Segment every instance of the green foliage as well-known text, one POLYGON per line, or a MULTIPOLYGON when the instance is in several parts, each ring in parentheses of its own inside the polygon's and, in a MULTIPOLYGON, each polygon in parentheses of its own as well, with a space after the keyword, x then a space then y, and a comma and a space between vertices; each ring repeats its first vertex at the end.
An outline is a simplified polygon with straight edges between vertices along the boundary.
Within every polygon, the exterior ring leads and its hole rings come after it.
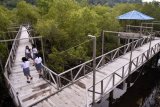
POLYGON ((49 67, 51 69, 58 73, 62 72, 63 70, 64 72, 64 66, 65 62, 62 55, 60 54, 59 53, 57 50, 58 49, 52 48, 52 52, 53 53, 49 54, 49 60, 47 64, 49 67))
POLYGON ((36 0, 36 6, 40 9, 40 13, 43 14, 47 14, 48 10, 49 12, 50 5, 52 2, 52 0, 36 0))
POLYGON ((7 46, 6 48, 5 44, 0 44, 0 59, 2 62, 6 62, 5 61, 7 58, 7 46))
MULTIPOLYGON (((17 5, 15 9, 9 10, 1 6, 0 9, 0 24, 1 22, 0 29, 6 31, 8 26, 12 24, 13 22, 21 24, 22 23, 31 23, 36 31, 36 35, 44 36, 43 40, 44 42, 45 56, 47 59, 47 63, 50 68, 58 72, 61 72, 67 69, 83 62, 91 58, 92 50, 92 43, 90 42, 70 49, 69 48, 77 45, 89 39, 88 38, 87 35, 90 34, 97 36, 97 54, 100 55, 101 43, 101 39, 99 36, 103 30, 112 30, 116 31, 122 28, 125 24, 116 19, 116 17, 126 12, 133 10, 138 10, 143 12, 156 18, 156 19, 160 19, 160 9, 159 5, 155 3, 142 5, 138 4, 128 4, 130 3, 125 4, 123 3, 117 4, 112 7, 106 5, 110 3, 112 4, 111 0, 89 0, 94 4, 98 4, 98 5, 92 5, 88 4, 88 0, 35 0, 37 1, 31 0, 27 0, 27 2, 23 0, 11 0, 16 2, 17 5), (99 4, 106 4, 104 5, 99 5, 99 4), (32 4, 26 3, 28 2, 32 4), (68 49, 67 51, 64 50, 68 49), (34 4, 36 5, 31 5, 34 4)), ((106 43, 105 42, 106 52, 120 45, 117 42, 117 38, 113 35, 107 35, 105 39, 106 43)), ((117 0, 113 0, 113 2, 118 2, 117 0)), ((132 0, 128 1, 128 2, 132 2, 132 0)))
POLYGON ((11 24, 11 19, 10 21, 11 18, 10 11, 4 7, 2 6, 0 6, 0 27, 1 31, 6 31, 10 24, 11 24))
POLYGON ((26 23, 35 24, 36 23, 38 18, 39 18, 39 15, 37 7, 34 6, 25 2, 26 1, 22 1, 18 3, 17 6, 17 14, 16 14, 18 19, 18 23, 22 24, 20 23, 26 23))
POLYGON ((156 3, 150 3, 146 4, 141 7, 142 12, 155 18, 155 20, 160 20, 160 8, 159 4, 155 2, 156 3))

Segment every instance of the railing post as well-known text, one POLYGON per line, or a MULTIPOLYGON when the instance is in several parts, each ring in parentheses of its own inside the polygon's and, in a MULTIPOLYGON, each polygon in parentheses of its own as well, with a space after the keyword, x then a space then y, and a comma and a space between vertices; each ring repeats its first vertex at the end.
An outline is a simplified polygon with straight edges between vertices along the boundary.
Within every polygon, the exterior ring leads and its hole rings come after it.
POLYGON ((113 83, 112 84, 114 88, 115 82, 115 73, 113 73, 112 77, 113 75, 113 83))
POLYGON ((86 68, 84 65, 83 72, 85 76, 86 71, 85 67, 86 68))
POLYGON ((132 57, 133 45, 133 40, 132 38, 131 47, 131 51, 130 55, 129 68, 128 75, 130 75, 132 66, 132 57))
POLYGON ((142 25, 141 23, 140 30, 140 38, 142 35, 142 25))
POLYGON ((8 63, 9 63, 9 75, 11 72, 11 64, 10 59, 8 63))
POLYGON ((125 77, 124 72, 124 67, 126 66, 123 66, 122 69, 122 79, 125 77))
MULTIPOLYGON (((125 77, 124 70, 125 65, 124 67, 123 65, 122 70, 122 79, 125 77)), ((125 79, 122 84, 123 84, 123 90, 125 86, 125 79)))
POLYGON ((59 81, 59 76, 57 75, 56 74, 57 86, 58 91, 60 87, 59 84, 60 86, 59 81))
POLYGON ((138 63, 139 57, 137 57, 136 63, 136 67, 138 67, 138 63))
POLYGON ((95 79, 96 71, 96 36, 89 35, 87 35, 93 39, 93 99, 92 97, 93 103, 93 107, 95 103, 95 81, 96 77, 95 79))
POLYGON ((71 81, 73 81, 73 71, 71 70, 70 74, 71 72, 71 81))
MULTIPOLYGON (((102 56, 104 53, 104 31, 102 31, 102 56)), ((102 65, 104 65, 105 61, 104 63, 105 57, 102 61, 102 65)))
POLYGON ((101 98, 103 95, 103 79, 101 82, 101 98))
POLYGON ((59 90, 62 86, 61 83, 61 79, 59 75, 58 74, 58 78, 59 86, 59 90))
POLYGON ((149 60, 151 48, 151 44, 152 38, 152 33, 150 37, 149 47, 147 55, 147 59, 149 60))

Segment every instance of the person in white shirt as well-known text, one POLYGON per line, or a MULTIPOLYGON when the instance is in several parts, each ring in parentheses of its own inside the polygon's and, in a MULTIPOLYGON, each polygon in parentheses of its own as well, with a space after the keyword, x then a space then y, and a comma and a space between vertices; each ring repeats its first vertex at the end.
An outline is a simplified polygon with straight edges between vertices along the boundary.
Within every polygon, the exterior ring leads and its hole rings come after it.
POLYGON ((29 79, 29 77, 31 81, 33 79, 31 75, 30 74, 30 68, 29 70, 30 63, 26 57, 22 57, 22 62, 21 66, 23 69, 24 76, 28 77, 27 78, 27 83, 30 83, 29 79))
POLYGON ((33 58, 34 60, 36 58, 36 54, 38 54, 38 51, 35 45, 33 43, 32 46, 33 58))
POLYGON ((35 63, 36 70, 37 70, 39 74, 39 78, 43 77, 42 76, 42 59, 39 54, 36 54, 36 57, 34 61, 35 63))
POLYGON ((26 46, 25 51, 25 56, 27 59, 31 58, 32 59, 30 47, 29 49, 29 46, 26 46))

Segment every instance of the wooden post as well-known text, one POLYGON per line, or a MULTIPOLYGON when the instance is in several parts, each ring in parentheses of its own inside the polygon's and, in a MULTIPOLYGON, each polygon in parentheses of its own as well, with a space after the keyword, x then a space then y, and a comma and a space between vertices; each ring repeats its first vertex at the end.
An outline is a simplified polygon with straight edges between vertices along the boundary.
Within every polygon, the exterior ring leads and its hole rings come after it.
POLYGON ((130 25, 128 25, 129 27, 129 33, 130 31, 130 25))
POLYGON ((147 58, 149 61, 150 54, 151 48, 150 50, 151 46, 152 37, 152 33, 150 37, 149 48, 147 54, 147 58))
POLYGON ((103 81, 101 81, 101 96, 102 98, 104 93, 103 90, 103 81))
POLYGON ((93 103, 93 107, 95 104, 95 81, 96 77, 95 79, 96 72, 96 68, 95 70, 96 66, 96 36, 89 35, 87 35, 93 39, 93 91, 92 95, 93 93, 92 99, 93 103))
MULTIPOLYGON (((122 72, 122 78, 126 77, 125 76, 125 75, 124 72, 125 74, 124 67, 123 65, 122 72)), ((126 80, 124 80, 122 84, 123 84, 123 90, 125 87, 126 80)))
POLYGON ((132 57, 133 45, 133 40, 132 38, 131 47, 131 51, 130 56, 129 67, 128 76, 129 74, 127 85, 127 87, 130 87, 131 77, 130 77, 132 65, 132 57))
POLYGON ((131 74, 127 79, 127 89, 131 87, 131 74))
POLYGON ((140 30, 140 38, 142 35, 142 25, 141 23, 140 30))
MULTIPOLYGON (((102 52, 102 56, 104 53, 104 31, 102 31, 102 51, 101 49, 102 52)), ((104 65, 105 61, 105 59, 102 60, 102 65, 104 65)))
POLYGON ((128 39, 127 42, 127 44, 130 43, 130 39, 128 39))

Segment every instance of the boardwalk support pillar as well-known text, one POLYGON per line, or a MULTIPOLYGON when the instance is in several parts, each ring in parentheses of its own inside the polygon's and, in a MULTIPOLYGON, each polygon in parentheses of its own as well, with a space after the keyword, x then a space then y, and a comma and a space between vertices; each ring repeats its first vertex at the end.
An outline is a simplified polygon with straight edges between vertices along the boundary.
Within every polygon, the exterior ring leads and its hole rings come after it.
POLYGON ((111 91, 109 95, 109 107, 111 107, 114 99, 113 96, 113 91, 111 91))
POLYGON ((131 74, 127 79, 127 89, 131 87, 131 74))
POLYGON ((157 68, 159 65, 158 60, 159 62, 159 56, 160 52, 158 52, 158 54, 156 56, 155 67, 157 68))

